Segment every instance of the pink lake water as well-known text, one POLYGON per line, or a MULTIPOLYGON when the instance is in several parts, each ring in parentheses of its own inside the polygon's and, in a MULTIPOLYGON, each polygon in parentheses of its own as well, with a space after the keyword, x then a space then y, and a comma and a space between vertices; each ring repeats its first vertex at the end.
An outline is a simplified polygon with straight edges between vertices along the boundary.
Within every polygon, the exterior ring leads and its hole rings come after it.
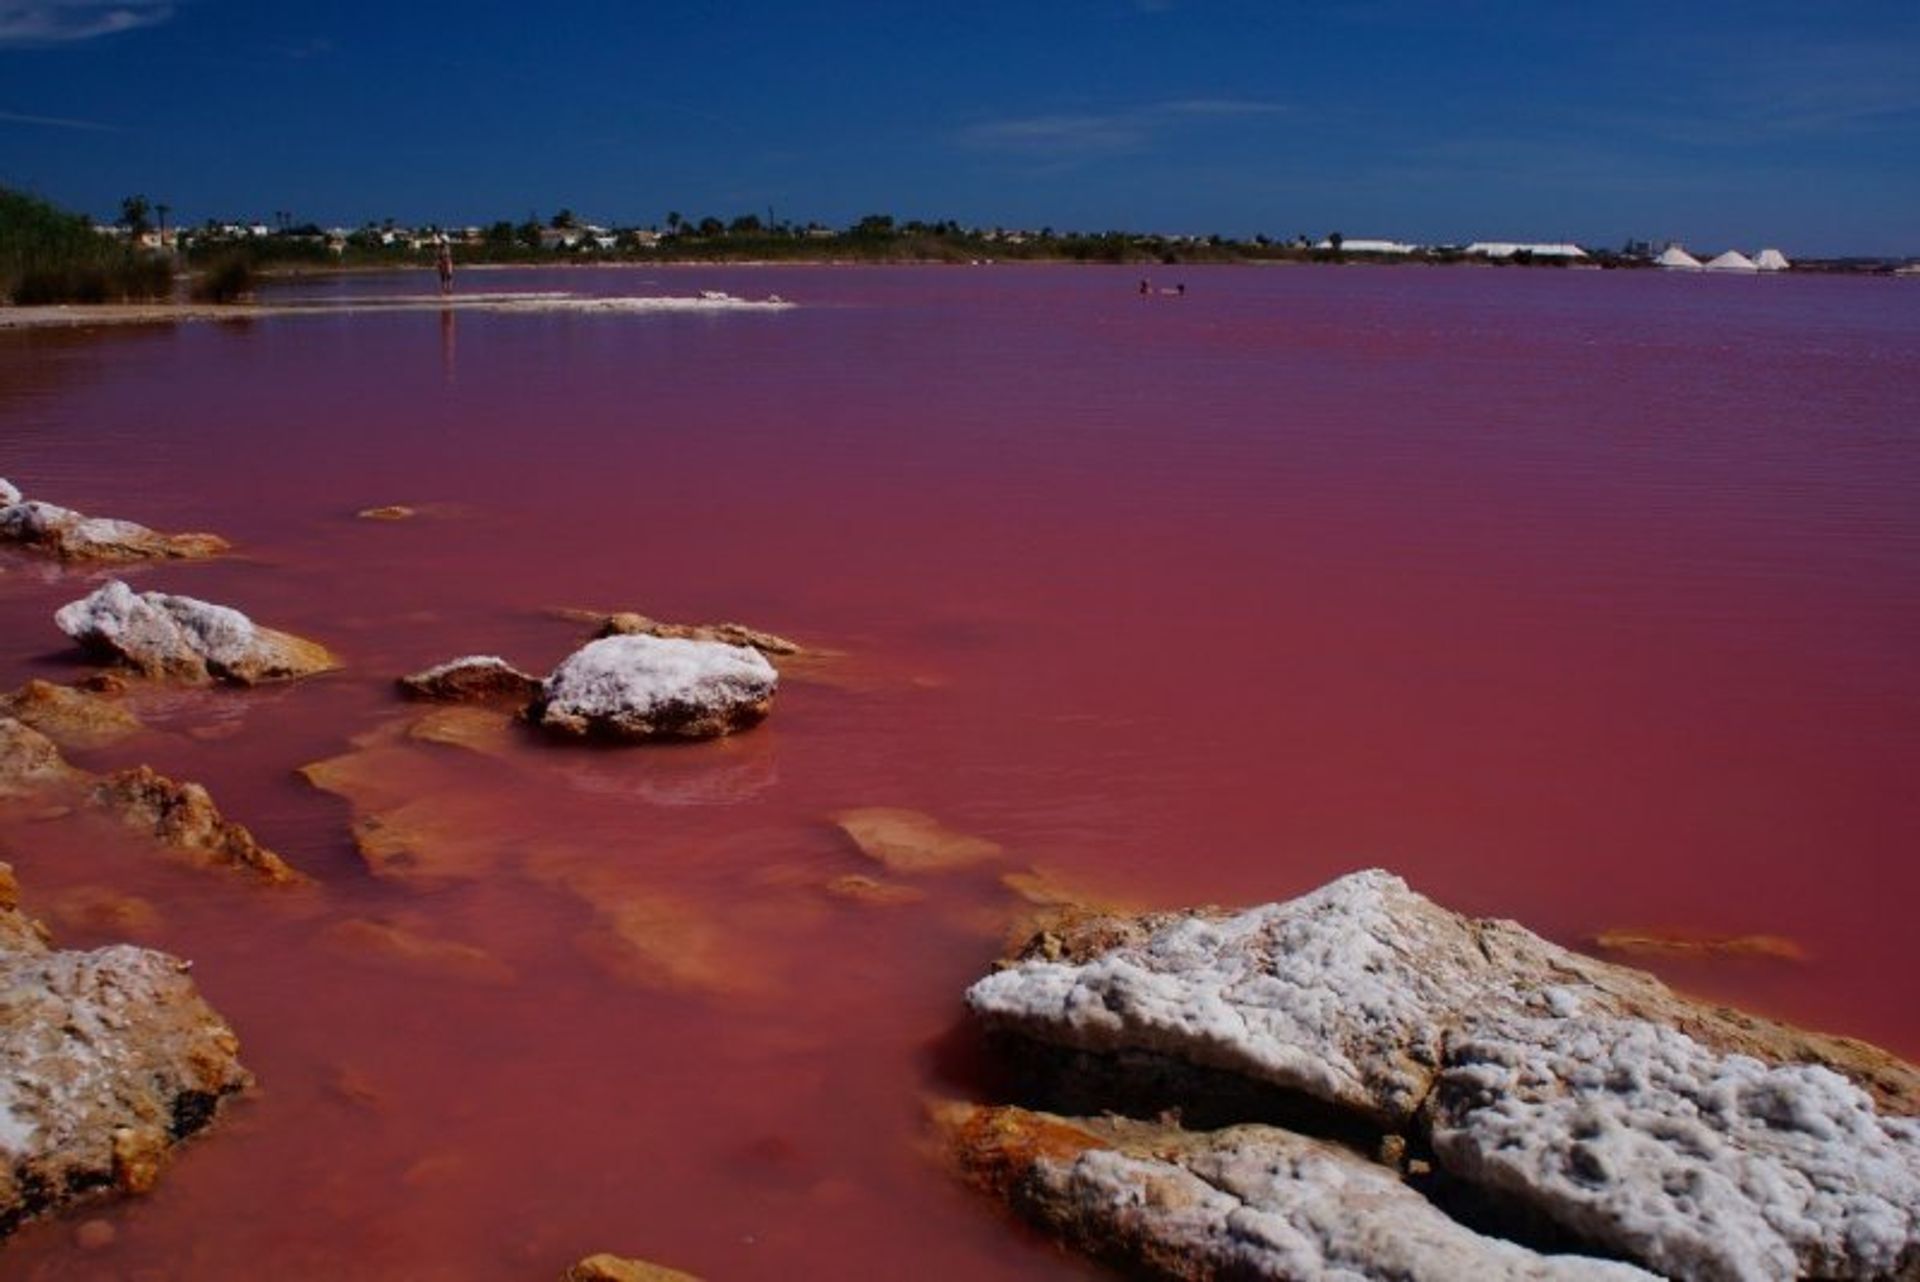
MULTIPOLYGON (((285 894, 188 868, 77 822, 0 821, 0 852, 69 948, 130 934, 59 906, 103 886, 152 906, 132 937, 193 959, 201 990, 238 1030, 261 1086, 181 1154, 155 1193, 27 1227, 0 1251, 0 1271, 26 1279, 530 1279, 604 1249, 723 1278, 1089 1276, 954 1183, 927 1152, 926 1101, 976 1088, 959 1002, 1020 915, 999 874, 1032 868, 1090 895, 1153 906, 1276 900, 1376 864, 1455 908, 1513 917, 1573 947, 1614 926, 1790 937, 1806 961, 1643 961, 1684 988, 1920 1055, 1910 924, 1920 889, 1920 288, 1904 280, 1405 268, 1187 269, 1185 299, 1138 298, 1131 269, 694 269, 463 273, 460 289, 787 296, 789 313, 677 315, 343 314, 134 330, 0 334, 0 471, 34 498, 235 540, 233 558, 127 571, 133 584, 214 599, 335 647, 346 670, 286 687, 135 695, 151 729, 75 760, 96 770, 139 762, 194 780, 320 886, 285 894), (737 619, 841 654, 812 675, 792 674, 764 726, 718 745, 591 752, 507 736, 484 753, 409 739, 392 677, 461 653, 498 653, 543 672, 584 638, 558 608, 632 609, 683 622, 737 619), (852 806, 908 806, 1005 848, 998 864, 914 879, 868 862, 828 819, 852 806), (293 773, 359 741, 386 814, 410 804, 425 858, 376 876, 353 846, 350 806, 293 773), (486 950, 484 974, 415 967, 341 938, 340 922, 365 918, 486 950), (912 904, 851 903, 823 887, 856 872, 925 892, 912 904), (662 944, 654 956, 608 937, 608 904, 662 944), (73 1226, 97 1215, 118 1231, 106 1249, 78 1250, 73 1226), (407 523, 354 519, 387 502, 423 508, 407 523)), ((0 686, 85 672, 49 617, 102 576, 0 558, 0 686)), ((299 286, 302 300, 424 292, 426 275, 299 286)))

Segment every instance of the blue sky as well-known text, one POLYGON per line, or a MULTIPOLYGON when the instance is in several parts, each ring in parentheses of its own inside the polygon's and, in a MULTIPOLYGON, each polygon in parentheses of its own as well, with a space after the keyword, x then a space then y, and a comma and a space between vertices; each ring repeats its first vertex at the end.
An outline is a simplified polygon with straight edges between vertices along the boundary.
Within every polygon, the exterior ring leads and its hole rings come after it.
POLYGON ((989 224, 1194 232, 1379 235, 1421 240, 1678 238, 1701 250, 1778 244, 1790 253, 1920 253, 1920 2, 1901 0, 1549 5, 1467 0, 1443 7, 1386 0, 1045 0, 1020 4, 804 3, 390 3, 275 4, 229 0, 0 0, 0 180, 104 217, 130 192, 165 201, 188 220, 288 212, 328 224, 385 218, 463 224, 570 207, 595 221, 627 223, 750 212, 839 224, 871 212, 989 224))

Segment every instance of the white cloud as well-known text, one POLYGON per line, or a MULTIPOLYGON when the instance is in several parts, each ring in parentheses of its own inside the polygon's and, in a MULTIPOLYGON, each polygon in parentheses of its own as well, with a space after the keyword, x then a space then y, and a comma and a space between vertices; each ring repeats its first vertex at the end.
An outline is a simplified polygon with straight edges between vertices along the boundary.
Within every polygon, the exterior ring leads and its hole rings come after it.
POLYGON ((117 132, 117 127, 103 123, 62 117, 55 117, 0 111, 0 124, 14 124, 72 129, 88 131, 117 132))
POLYGON ((0 0, 0 48, 63 44, 139 29, 165 22, 173 16, 175 5, 157 0, 0 0))

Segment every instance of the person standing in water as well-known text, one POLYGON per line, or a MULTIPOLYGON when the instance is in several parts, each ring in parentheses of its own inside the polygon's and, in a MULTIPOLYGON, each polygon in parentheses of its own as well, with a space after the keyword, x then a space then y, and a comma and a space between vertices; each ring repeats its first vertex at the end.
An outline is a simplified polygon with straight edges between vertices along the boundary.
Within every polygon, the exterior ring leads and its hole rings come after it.
POLYGON ((436 263, 440 289, 443 294, 449 294, 452 288, 453 278, 453 261, 450 244, 443 236, 439 242, 436 263))

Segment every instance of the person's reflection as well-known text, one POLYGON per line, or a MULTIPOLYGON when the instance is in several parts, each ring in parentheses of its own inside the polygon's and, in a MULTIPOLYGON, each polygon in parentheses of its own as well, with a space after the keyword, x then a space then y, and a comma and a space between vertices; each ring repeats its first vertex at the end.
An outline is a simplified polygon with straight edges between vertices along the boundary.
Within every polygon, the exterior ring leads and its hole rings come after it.
POLYGON ((441 354, 444 380, 449 386, 455 381, 456 333, 455 309, 450 306, 443 306, 440 315, 441 354))

